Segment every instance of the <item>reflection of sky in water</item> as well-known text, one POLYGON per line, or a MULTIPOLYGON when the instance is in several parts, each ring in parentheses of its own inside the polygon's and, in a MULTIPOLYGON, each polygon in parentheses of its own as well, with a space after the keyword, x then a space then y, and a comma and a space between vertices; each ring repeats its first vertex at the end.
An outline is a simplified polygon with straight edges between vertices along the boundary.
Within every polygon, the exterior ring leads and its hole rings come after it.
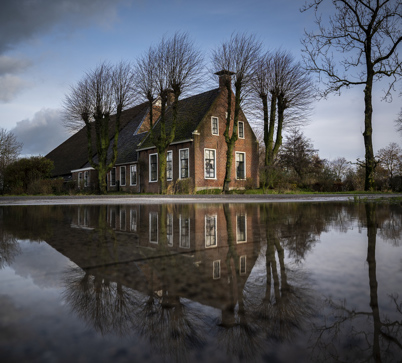
POLYGON ((41 242, 19 241, 19 245, 21 249, 21 253, 15 257, 12 267, 16 274, 22 277, 31 279, 35 285, 42 288, 55 287, 59 287, 61 282, 61 276, 62 274, 68 266, 75 265, 68 259, 46 243, 47 242, 41 242))
MULTIPOLYGON (((370 298, 367 256, 367 229, 363 228, 360 232, 356 226, 346 233, 331 231, 322 233, 312 252, 308 253, 304 266, 308 271, 314 283, 314 289, 326 297, 330 297, 335 301, 346 300, 347 306, 367 311, 369 307, 370 298)), ((378 287, 378 295, 383 296, 395 293, 402 293, 401 283, 402 277, 402 253, 401 249, 390 244, 380 238, 377 233, 376 250, 376 267, 378 287)), ((396 311, 389 303, 388 299, 380 299, 379 304, 385 314, 396 311)))

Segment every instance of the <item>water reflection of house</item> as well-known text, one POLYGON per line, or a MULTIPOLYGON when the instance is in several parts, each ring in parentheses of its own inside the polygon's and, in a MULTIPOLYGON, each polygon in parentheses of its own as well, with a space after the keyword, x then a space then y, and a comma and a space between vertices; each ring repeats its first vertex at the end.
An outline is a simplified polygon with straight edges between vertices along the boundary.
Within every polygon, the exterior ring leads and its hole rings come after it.
MULTIPOLYGON (((241 292, 254 265, 259 251, 258 220, 258 209, 252 206, 194 205, 149 205, 115 206, 111 205, 106 207, 78 206, 72 222, 74 243, 63 245, 63 253, 84 270, 93 275, 99 274, 111 282, 122 282, 125 286, 146 293, 168 291, 169 296, 185 297, 212 306, 222 309, 233 305, 241 292)), ((58 249, 58 241, 53 240, 48 242, 58 249)))

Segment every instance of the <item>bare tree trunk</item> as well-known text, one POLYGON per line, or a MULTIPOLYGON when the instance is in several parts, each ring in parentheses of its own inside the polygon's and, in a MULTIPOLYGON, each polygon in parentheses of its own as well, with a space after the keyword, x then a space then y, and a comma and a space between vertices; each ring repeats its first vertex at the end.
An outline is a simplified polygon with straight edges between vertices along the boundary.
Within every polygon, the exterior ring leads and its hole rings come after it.
POLYGON ((365 178, 365 189, 366 191, 374 189, 374 176, 375 164, 373 148, 372 139, 372 116, 373 112, 372 103, 372 93, 373 77, 372 72, 368 71, 368 75, 366 84, 364 92, 365 114, 364 122, 365 124, 365 129, 363 134, 364 138, 365 152, 365 165, 366 169, 365 178))

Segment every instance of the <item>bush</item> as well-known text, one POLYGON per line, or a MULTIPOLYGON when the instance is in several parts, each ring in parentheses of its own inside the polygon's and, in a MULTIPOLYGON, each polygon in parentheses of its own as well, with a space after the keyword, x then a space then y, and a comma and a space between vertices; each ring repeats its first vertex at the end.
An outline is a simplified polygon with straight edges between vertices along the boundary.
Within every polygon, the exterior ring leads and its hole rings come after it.
POLYGON ((191 179, 187 178, 189 179, 181 179, 177 180, 174 184, 172 182, 172 186, 170 190, 170 184, 168 187, 168 194, 193 194, 194 192, 191 181, 191 179))

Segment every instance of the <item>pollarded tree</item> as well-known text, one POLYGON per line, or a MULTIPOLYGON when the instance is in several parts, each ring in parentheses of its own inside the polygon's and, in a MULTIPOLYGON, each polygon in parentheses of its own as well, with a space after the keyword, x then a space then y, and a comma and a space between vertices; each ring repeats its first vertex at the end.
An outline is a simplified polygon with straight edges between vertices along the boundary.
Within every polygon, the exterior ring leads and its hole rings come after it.
POLYGON ((21 151, 22 147, 22 143, 18 142, 17 138, 13 133, 1 128, 0 131, 0 190, 3 191, 4 189, 4 175, 6 167, 12 163, 12 162, 16 161, 21 151))
POLYGON ((235 144, 238 138, 238 123, 241 107, 251 90, 253 76, 256 63, 260 56, 261 44, 254 35, 238 34, 232 34, 231 38, 227 41, 222 43, 219 47, 214 50, 212 54, 212 64, 218 76, 223 77, 227 93, 227 108, 226 125, 224 133, 225 141, 227 145, 226 168, 223 190, 225 193, 229 191, 229 187, 231 180, 231 169, 233 161, 233 153, 235 144), (230 129, 232 117, 232 87, 234 90, 234 112, 232 133, 230 135, 230 129))
POLYGON ((150 128, 149 135, 158 152, 158 156, 160 187, 160 193, 166 194, 166 167, 167 149, 175 137, 176 128, 179 103, 179 98, 185 93, 190 91, 196 87, 202 78, 203 70, 203 58, 200 51, 195 48, 193 43, 186 33, 177 32, 170 38, 163 38, 158 46, 150 48, 143 56, 138 59, 135 72, 136 76, 136 89, 142 99, 146 100, 149 104, 150 128), (159 120, 160 128, 157 133, 153 127, 155 122, 153 108, 155 103, 160 104, 160 111, 159 120), (172 117, 171 122, 167 126, 166 112, 169 105, 167 99, 172 96, 172 117))
POLYGON ((282 143, 282 133, 284 128, 299 126, 306 122, 309 114, 311 104, 314 99, 313 84, 309 75, 305 73, 300 63, 295 61, 291 54, 281 50, 272 53, 268 52, 259 59, 256 66, 252 87, 254 95, 259 101, 259 106, 262 106, 264 133, 265 155, 265 166, 272 166, 276 156, 282 143))
POLYGON ((102 63, 93 70, 86 73, 82 80, 72 87, 64 102, 65 118, 65 126, 71 130, 76 130, 86 126, 88 149, 88 159, 91 166, 98 172, 99 190, 102 194, 106 193, 106 177, 108 172, 114 165, 117 158, 117 146, 120 127, 121 112, 133 104, 135 97, 132 89, 133 79, 133 73, 131 67, 128 63, 121 62, 114 66, 107 63, 102 63), (112 140, 113 140, 111 156, 109 150, 112 140), (110 129, 114 122, 114 127, 111 134, 110 129), (92 146, 95 140, 95 148, 92 146), (95 153, 97 160, 93 157, 95 153))
POLYGON ((321 92, 325 96, 331 93, 339 93, 342 89, 357 85, 364 85, 364 120, 365 170, 365 190, 374 189, 374 174, 375 164, 372 139, 372 120, 373 114, 372 95, 374 83, 385 77, 390 77, 390 84, 385 96, 389 96, 394 84, 400 77, 402 73, 402 60, 398 54, 398 48, 402 42, 402 0, 332 0, 332 15, 328 22, 324 21, 318 11, 331 1, 327 0, 308 0, 302 11, 314 9, 316 14, 316 22, 319 28, 318 32, 305 33, 303 41, 307 71, 316 72, 325 85, 325 89, 321 92), (333 54, 334 49, 342 59, 335 58, 333 54))

